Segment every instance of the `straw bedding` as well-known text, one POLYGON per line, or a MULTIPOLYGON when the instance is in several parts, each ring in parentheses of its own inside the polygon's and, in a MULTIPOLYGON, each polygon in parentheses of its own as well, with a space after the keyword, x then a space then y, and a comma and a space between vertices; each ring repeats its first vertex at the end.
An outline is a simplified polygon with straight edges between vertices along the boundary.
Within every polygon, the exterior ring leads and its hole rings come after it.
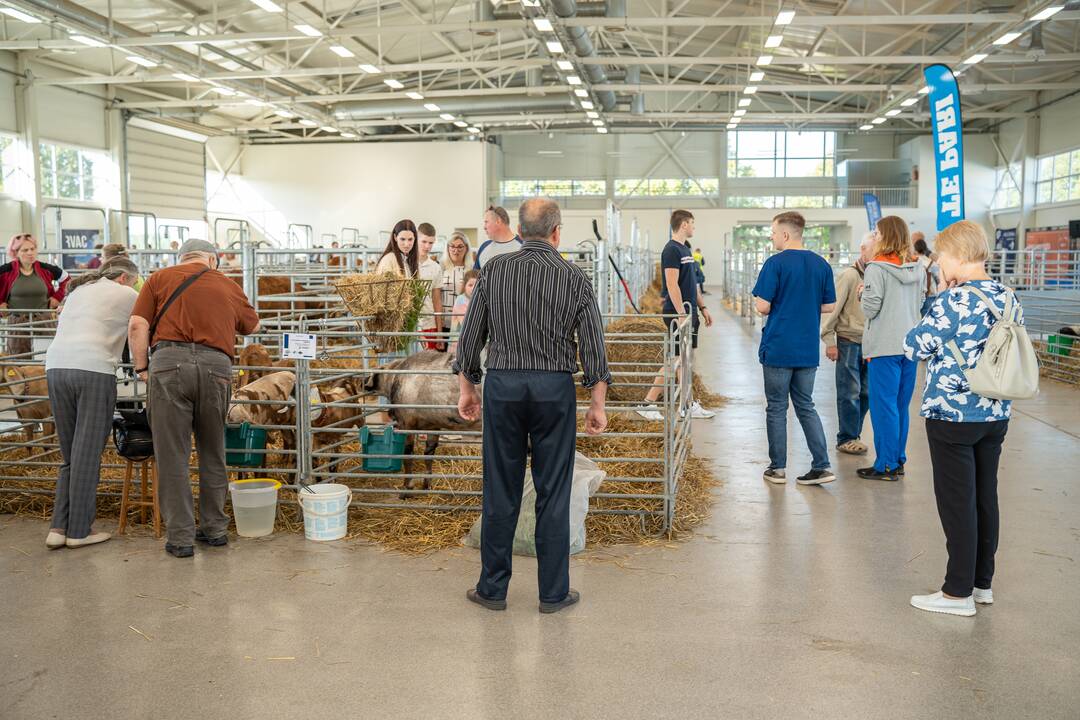
POLYGON ((1061 355, 1049 352, 1046 341, 1033 339, 1032 342, 1040 361, 1040 375, 1044 377, 1075 385, 1080 385, 1080 344, 1074 345, 1069 351, 1069 355, 1061 355))
MULTIPOLYGON (((367 541, 405 554, 418 554, 458 546, 478 516, 480 495, 420 495, 408 502, 476 508, 472 511, 384 508, 351 508, 348 539, 367 541)), ((713 499, 712 490, 718 483, 707 463, 691 454, 681 476, 673 526, 669 532, 660 534, 661 520, 653 517, 589 514, 586 523, 589 546, 629 543, 649 544, 687 539, 692 530, 707 519, 713 499)), ((618 438, 601 436, 578 440, 578 449, 589 457, 661 457, 662 438, 618 438)), ((433 469, 437 475, 480 475, 479 445, 474 442, 441 443, 433 469)), ((0 493, 0 513, 12 513, 44 519, 51 517, 52 495, 6 493, 0 493)), ((0 487, 50 491, 54 488, 55 468, 5 467, 3 474, 25 476, 25 481, 0 481, 0 487)), ((397 491, 402 481, 391 475, 376 479, 349 478, 346 482, 355 488, 395 488, 391 493, 355 495, 367 502, 400 502, 397 491)), ((293 492, 282 491, 276 530, 303 533, 303 520, 293 492)), ((662 475, 659 466, 631 462, 599 463, 611 477, 645 477, 662 475)), ((658 500, 593 499, 592 506, 607 509, 650 510, 661 508, 658 500)), ((481 491, 481 479, 436 477, 431 483, 434 490, 481 491)), ((610 431, 659 432, 662 424, 631 420, 616 416, 610 418, 610 431)), ((654 493, 655 486, 628 482, 604 482, 599 492, 654 493)), ((348 454, 358 452, 357 443, 351 443, 336 451, 341 453, 340 472, 359 472, 360 459, 348 454)), ((288 482, 291 476, 279 470, 287 457, 271 453, 267 468, 254 473, 288 482)), ((98 517, 118 518, 119 497, 98 497, 98 517)), ((0 459, 25 459, 22 448, 13 448, 0 453, 0 459)), ((102 468, 102 478, 122 479, 123 468, 102 468)), ((137 523, 130 525, 133 535, 150 535, 149 527, 137 523)), ((108 449, 102 460, 107 463, 120 463, 114 451, 108 449)), ((119 493, 120 486, 101 486, 98 490, 119 493)))

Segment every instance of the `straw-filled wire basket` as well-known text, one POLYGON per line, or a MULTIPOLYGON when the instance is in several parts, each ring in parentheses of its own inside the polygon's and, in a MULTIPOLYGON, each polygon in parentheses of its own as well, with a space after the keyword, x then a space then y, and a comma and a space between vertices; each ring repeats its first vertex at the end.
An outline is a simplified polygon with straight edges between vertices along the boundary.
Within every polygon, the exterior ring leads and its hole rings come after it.
POLYGON ((403 351, 407 348, 411 338, 405 335, 397 336, 379 336, 375 333, 412 333, 416 330, 425 298, 430 291, 431 281, 418 278, 403 278, 391 273, 346 274, 332 283, 352 315, 362 317, 373 317, 365 323, 370 339, 380 352, 387 353, 403 351))

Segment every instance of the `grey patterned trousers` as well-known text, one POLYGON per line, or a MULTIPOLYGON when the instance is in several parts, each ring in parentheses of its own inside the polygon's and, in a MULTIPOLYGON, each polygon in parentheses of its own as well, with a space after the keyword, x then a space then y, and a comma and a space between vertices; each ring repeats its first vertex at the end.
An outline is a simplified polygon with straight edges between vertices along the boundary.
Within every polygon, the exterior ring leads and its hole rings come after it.
POLYGON ((48 392, 63 460, 57 481, 51 528, 65 529, 68 538, 79 539, 87 537, 96 516, 96 495, 100 474, 101 456, 110 431, 117 393, 115 376, 103 373, 71 369, 49 369, 47 373, 48 392))

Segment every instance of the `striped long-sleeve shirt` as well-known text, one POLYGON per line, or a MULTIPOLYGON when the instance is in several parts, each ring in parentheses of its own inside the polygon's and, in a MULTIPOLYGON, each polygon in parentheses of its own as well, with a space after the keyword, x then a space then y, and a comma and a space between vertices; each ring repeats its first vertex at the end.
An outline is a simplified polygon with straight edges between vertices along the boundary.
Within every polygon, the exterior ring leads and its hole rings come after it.
POLYGON ((491 370, 527 370, 576 373, 579 350, 585 388, 589 388, 602 381, 610 383, 600 314, 590 281, 580 269, 564 260, 555 248, 545 241, 525 241, 519 252, 494 258, 481 272, 463 326, 453 367, 476 385, 482 380, 481 351, 490 339, 486 366, 491 370))

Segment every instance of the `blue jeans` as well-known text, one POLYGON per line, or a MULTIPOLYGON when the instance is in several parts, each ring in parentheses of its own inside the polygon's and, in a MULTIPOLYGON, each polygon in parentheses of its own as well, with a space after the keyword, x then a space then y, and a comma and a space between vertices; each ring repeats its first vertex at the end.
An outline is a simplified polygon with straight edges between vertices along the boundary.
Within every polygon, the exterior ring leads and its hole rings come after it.
POLYGON ((917 365, 902 355, 876 357, 869 361, 870 399, 871 420, 874 432, 875 461, 874 468, 878 471, 894 470, 906 462, 906 445, 909 427, 909 405, 915 388, 917 365))
POLYGON ((835 381, 837 396, 837 410, 839 425, 837 446, 860 438, 865 418, 870 408, 867 364, 862 359, 862 344, 837 338, 838 359, 835 365, 835 381))
POLYGON ((770 469, 786 469, 787 449, 787 412, 789 395, 794 406, 796 415, 802 427, 813 461, 812 470, 824 470, 830 466, 827 450, 827 443, 821 421, 815 409, 812 396, 817 368, 784 368, 763 366, 765 395, 767 400, 766 423, 769 446, 770 469))

